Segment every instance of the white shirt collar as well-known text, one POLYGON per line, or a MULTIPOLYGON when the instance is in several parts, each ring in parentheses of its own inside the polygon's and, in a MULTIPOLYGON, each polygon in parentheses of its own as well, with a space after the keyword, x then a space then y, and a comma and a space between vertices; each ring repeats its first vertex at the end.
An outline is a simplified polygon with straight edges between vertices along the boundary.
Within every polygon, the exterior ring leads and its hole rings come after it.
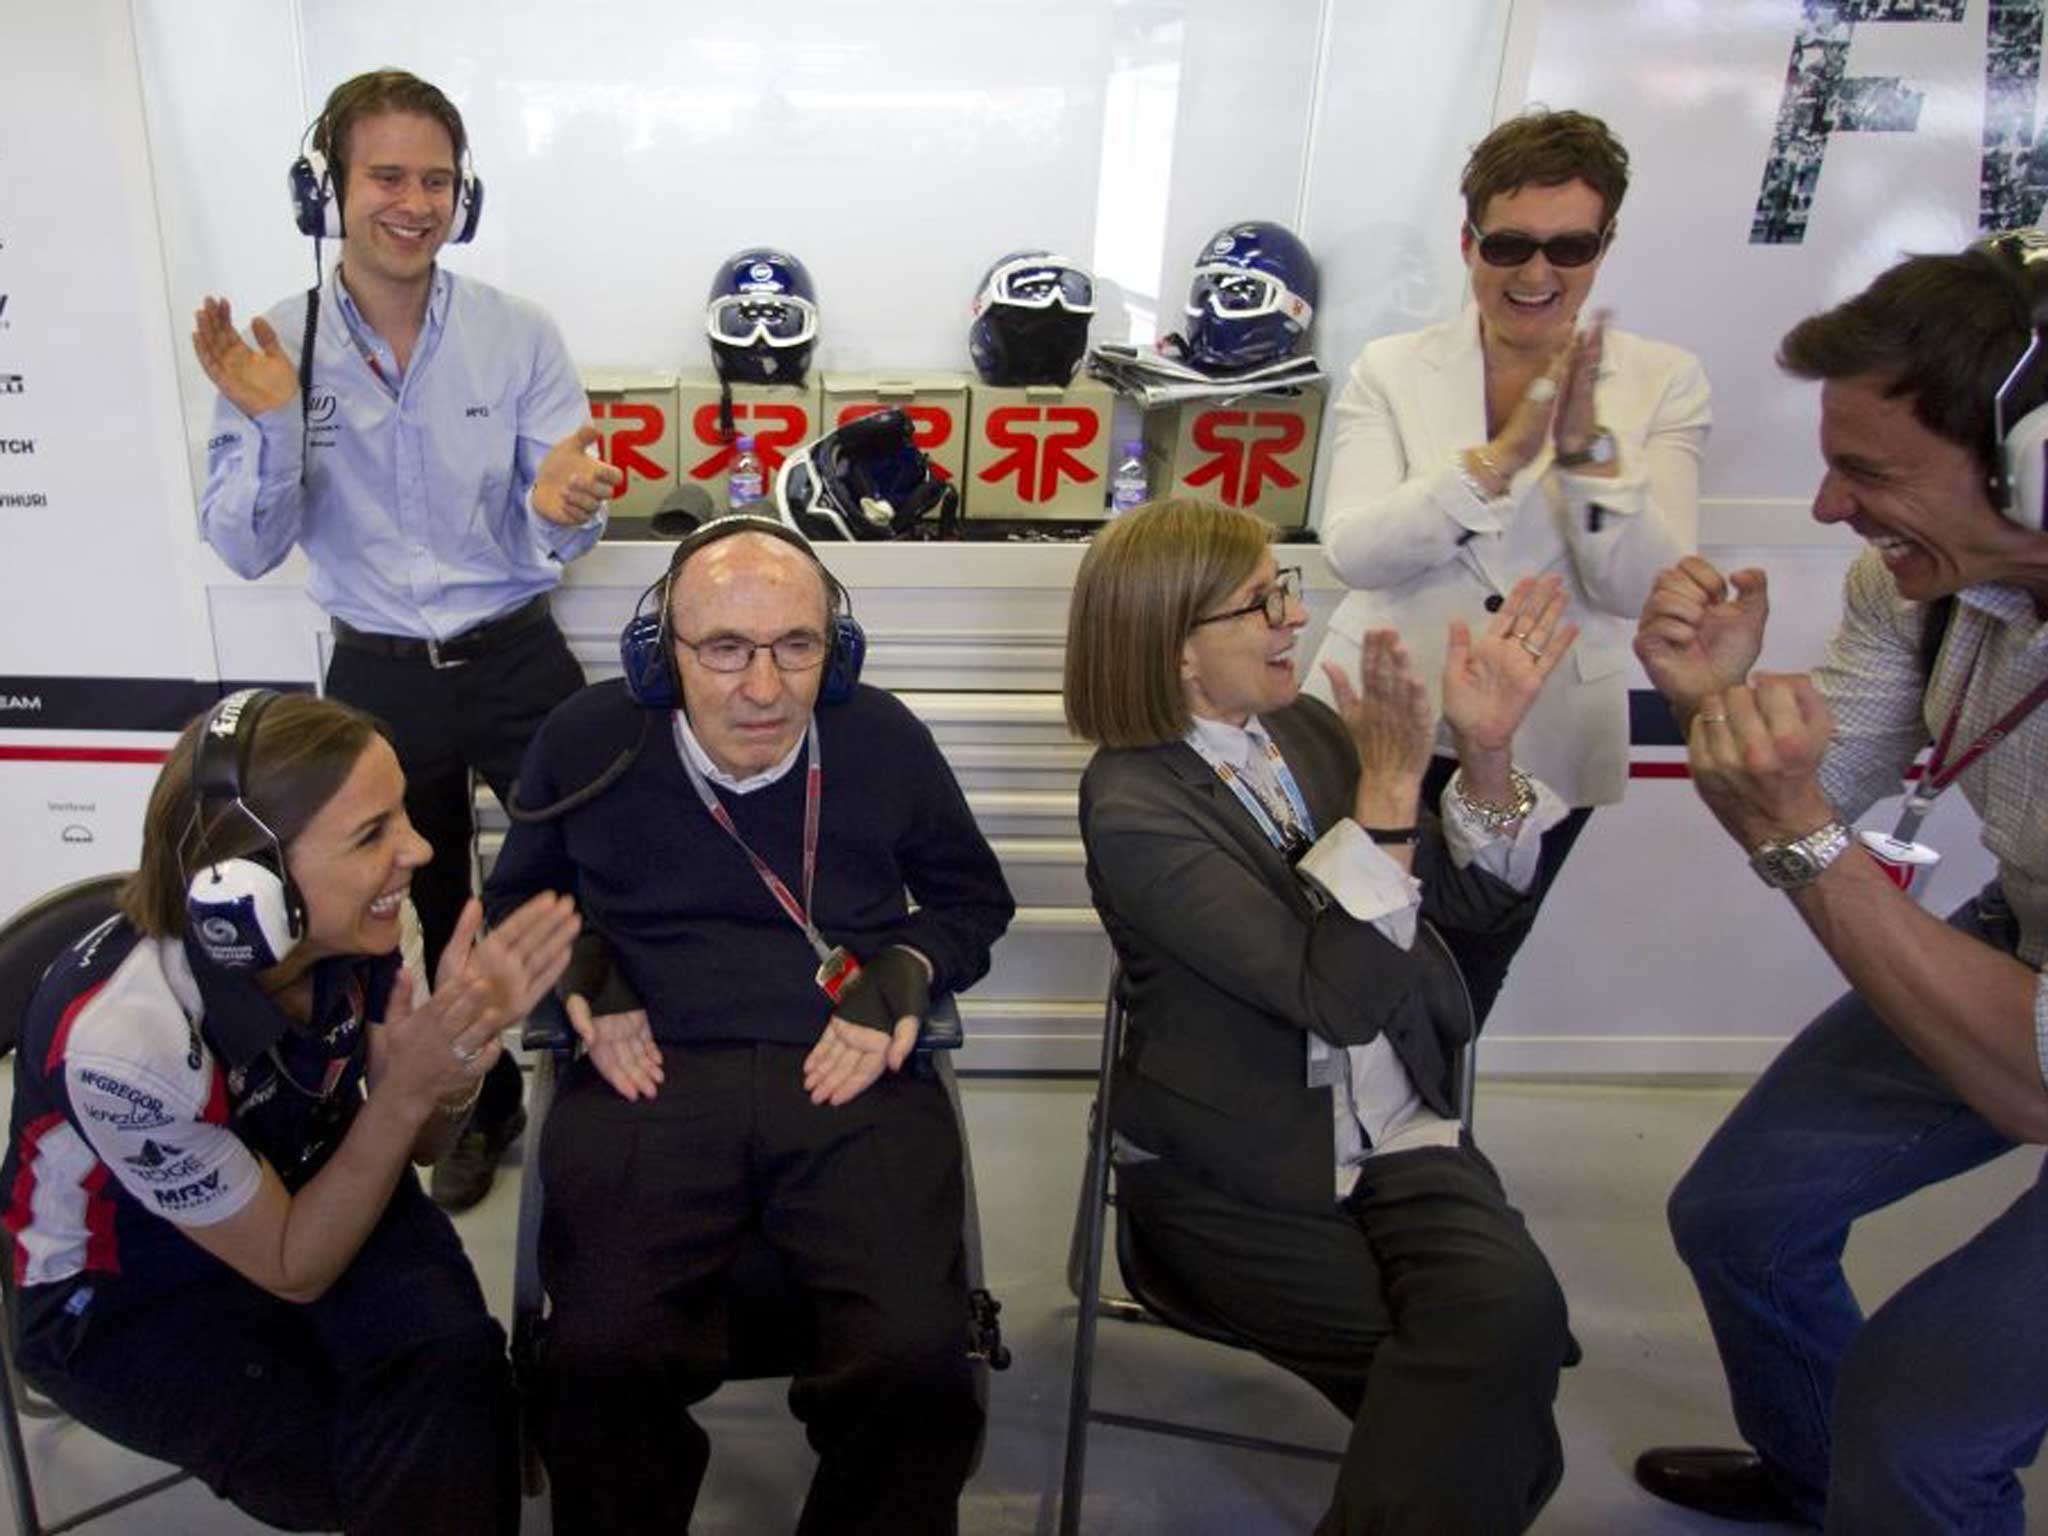
POLYGON ((1239 769, 1248 768, 1263 755, 1270 735, 1255 716, 1249 717, 1246 725, 1241 727, 1226 721, 1195 716, 1185 739, 1190 745, 1208 749, 1204 755, 1217 758, 1239 769))
POLYGON ((770 767, 744 779, 737 778, 713 762, 694 733, 685 713, 678 709, 674 714, 679 737, 692 762, 708 781, 737 795, 745 795, 776 783, 792 768, 805 745, 805 738, 801 734, 782 760, 770 767))

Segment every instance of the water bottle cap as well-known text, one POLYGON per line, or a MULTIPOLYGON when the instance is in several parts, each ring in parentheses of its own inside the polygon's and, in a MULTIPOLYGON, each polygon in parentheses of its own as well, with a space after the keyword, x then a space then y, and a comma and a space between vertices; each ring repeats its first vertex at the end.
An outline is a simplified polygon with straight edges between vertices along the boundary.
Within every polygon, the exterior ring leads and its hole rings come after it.
POLYGON ((1141 440, 1128 440, 1122 444, 1122 452, 1127 456, 1133 457, 1141 456, 1143 446, 1141 440))
POLYGON ((742 452, 752 452, 755 447, 755 438, 751 435, 742 435, 737 438, 736 448, 742 452))

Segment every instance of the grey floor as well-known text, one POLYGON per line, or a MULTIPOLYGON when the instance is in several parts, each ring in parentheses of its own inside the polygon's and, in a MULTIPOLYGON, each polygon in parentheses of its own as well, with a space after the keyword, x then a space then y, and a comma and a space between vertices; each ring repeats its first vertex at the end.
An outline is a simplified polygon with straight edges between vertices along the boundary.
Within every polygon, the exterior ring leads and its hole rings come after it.
MULTIPOLYGON (((1587 1360, 1566 1376, 1559 1405, 1568 1461, 1563 1487, 1535 1529, 1544 1536, 1732 1532, 1741 1529, 1662 1508, 1634 1490, 1627 1468, 1645 1442, 1725 1442, 1732 1431, 1716 1362, 1690 1286, 1664 1235, 1661 1204, 1671 1184, 1735 1098, 1738 1087, 1596 1086, 1490 1081, 1482 1085, 1478 1130, 1562 1279, 1587 1360)), ((1016 1364, 995 1380, 987 1454, 962 1506, 969 1536, 1051 1532, 1056 1518, 1074 1312, 1063 1276, 1090 1087, 1076 1082, 967 1081, 962 1091, 977 1161, 987 1264, 1016 1364)), ((1084 1530, 1103 1534, 1308 1532, 1321 1512, 1331 1472, 1317 1465, 1098 1427, 1092 1440, 1084 1530)), ((1148 1327, 1104 1323, 1096 1400, 1103 1407, 1169 1412, 1267 1435, 1341 1445, 1343 1425, 1315 1393, 1262 1362, 1148 1327)), ((782 1384, 754 1383, 724 1390, 703 1411, 716 1448, 695 1531, 750 1536, 791 1530, 812 1459, 782 1403, 782 1384)), ((1853 1237, 1848 1268, 1867 1306, 1978 1229, 2036 1177, 2039 1152, 2025 1151, 1871 1219, 1853 1237)), ((29 1432, 47 1519, 116 1490, 153 1469, 71 1424, 37 1424, 29 1432)), ((246 1532, 262 1529, 189 1485, 96 1523, 106 1533, 246 1532)), ((501 1316, 509 1294, 517 1170, 510 1168, 488 1201, 459 1224, 501 1316)), ((2028 1474, 2033 1504, 2048 1512, 2048 1474, 2028 1474)), ((528 1506, 526 1532, 548 1530, 544 1507, 528 1506)))

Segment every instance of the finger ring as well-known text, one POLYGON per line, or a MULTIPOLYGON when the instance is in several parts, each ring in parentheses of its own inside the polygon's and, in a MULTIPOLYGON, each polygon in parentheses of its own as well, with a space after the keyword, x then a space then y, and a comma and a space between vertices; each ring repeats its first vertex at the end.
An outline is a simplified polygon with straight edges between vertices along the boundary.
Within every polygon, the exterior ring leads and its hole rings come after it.
POLYGON ((1557 383, 1547 375, 1542 375, 1533 380, 1525 391, 1525 399, 1535 404, 1545 404, 1555 399, 1559 393, 1557 383))
POLYGON ((1542 647, 1532 644, 1526 635, 1517 635, 1517 641, 1526 652, 1535 657, 1542 657, 1545 653, 1542 647))
POLYGON ((1709 724, 1726 722, 1729 717, 1726 713, 1707 714, 1703 713, 1697 717, 1700 722, 1709 724))
POLYGON ((481 1053, 481 1047, 474 1046, 466 1047, 459 1045, 451 1045, 451 1050, 456 1059, 465 1066, 472 1064, 481 1053))

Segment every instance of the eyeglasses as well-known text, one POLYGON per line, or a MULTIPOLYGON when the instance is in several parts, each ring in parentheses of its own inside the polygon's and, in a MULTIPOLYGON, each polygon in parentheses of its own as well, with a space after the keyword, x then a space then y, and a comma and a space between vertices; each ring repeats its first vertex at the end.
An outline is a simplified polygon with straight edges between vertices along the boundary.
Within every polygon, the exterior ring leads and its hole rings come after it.
POLYGON ((1261 612, 1270 628, 1280 628, 1286 623, 1289 602, 1300 603, 1300 567, 1281 567, 1276 573, 1274 584, 1259 598, 1241 607, 1194 620, 1192 628, 1225 621, 1261 612))
POLYGON ((737 636, 721 635, 695 642, 677 636, 674 643, 692 651, 701 665, 714 672, 730 674, 743 672, 751 668, 757 651, 768 650, 777 669, 783 672, 801 672, 818 668, 826 658, 828 646, 822 637, 813 633, 797 632, 780 637, 771 642, 759 642, 737 636))
POLYGON ((1601 255, 1612 235, 1612 223, 1598 231, 1574 231, 1542 239, 1520 231, 1502 230, 1486 233, 1468 221, 1466 228, 1476 242, 1480 257, 1488 265, 1507 268, 1524 265, 1540 251, 1552 267, 1575 268, 1590 264, 1601 255))

